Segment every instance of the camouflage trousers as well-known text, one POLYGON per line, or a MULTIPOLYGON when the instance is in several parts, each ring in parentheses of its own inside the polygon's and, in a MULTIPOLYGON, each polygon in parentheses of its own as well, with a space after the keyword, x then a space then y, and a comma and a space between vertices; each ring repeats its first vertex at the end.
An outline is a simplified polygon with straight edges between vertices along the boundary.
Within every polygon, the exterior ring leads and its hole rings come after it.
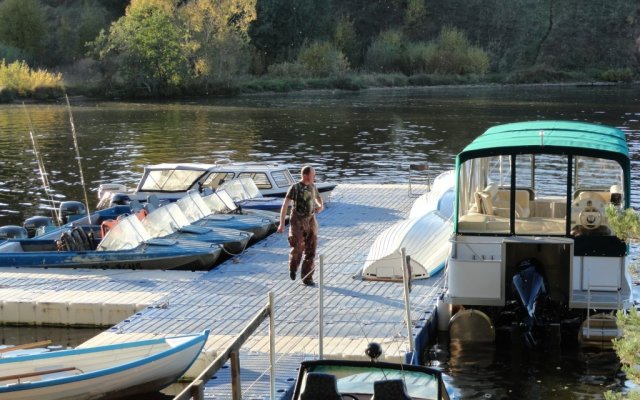
POLYGON ((288 239, 291 248, 289 256, 289 271, 296 272, 302 259, 301 278, 306 281, 311 281, 314 268, 314 259, 316 254, 318 227, 315 215, 308 217, 303 217, 297 216, 294 211, 290 218, 289 234, 288 239))

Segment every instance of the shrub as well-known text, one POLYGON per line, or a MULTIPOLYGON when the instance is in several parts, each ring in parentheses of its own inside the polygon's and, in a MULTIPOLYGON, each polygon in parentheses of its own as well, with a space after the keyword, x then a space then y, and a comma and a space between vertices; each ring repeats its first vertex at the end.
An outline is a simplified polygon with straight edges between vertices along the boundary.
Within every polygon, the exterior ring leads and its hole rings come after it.
POLYGON ((489 67, 489 56, 485 51, 477 47, 470 45, 464 33, 454 28, 446 27, 442 29, 438 38, 433 45, 435 46, 424 51, 427 72, 446 74, 457 74, 461 75, 471 73, 477 73, 482 74, 486 73, 489 67))
POLYGON ((634 79, 634 74, 631 68, 619 68, 615 69, 610 69, 603 71, 600 75, 600 79, 609 82, 632 82, 634 79))
POLYGON ((349 70, 349 64, 344 54, 330 43, 326 42, 316 42, 302 48, 298 56, 298 62, 307 72, 312 77, 319 77, 342 76, 349 70))
POLYGON ((304 68, 300 63, 296 62, 283 62, 281 63, 273 64, 269 66, 267 70, 267 74, 271 77, 278 78, 302 78, 307 76, 307 73, 304 68))
POLYGON ((43 70, 32 70, 24 61, 16 61, 7 65, 3 59, 0 63, 0 87, 7 89, 13 90, 20 96, 28 96, 32 95, 37 91, 42 93, 43 90, 51 96, 56 96, 61 93, 63 86, 62 76, 58 73, 53 73, 43 70))
POLYGON ((367 51, 365 59, 365 68, 370 71, 383 73, 394 72, 403 72, 406 68, 406 49, 403 43, 402 33, 396 30, 388 30, 381 33, 373 42, 367 51))
POLYGON ((538 64, 529 68, 517 70, 507 76, 506 83, 540 83, 564 81, 570 78, 566 72, 557 71, 552 67, 545 64, 538 64))

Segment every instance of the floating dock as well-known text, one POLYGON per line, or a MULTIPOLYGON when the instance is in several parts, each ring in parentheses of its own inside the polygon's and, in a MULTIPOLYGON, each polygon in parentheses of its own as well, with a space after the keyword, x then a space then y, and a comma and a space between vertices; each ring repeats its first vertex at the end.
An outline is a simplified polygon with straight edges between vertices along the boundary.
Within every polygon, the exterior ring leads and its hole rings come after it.
MULTIPOLYGON (((212 330, 204 352, 187 374, 191 379, 226 349, 267 302, 269 292, 273 293, 275 301, 276 358, 276 384, 278 396, 284 398, 296 379, 298 363, 304 359, 316 358, 319 351, 318 328, 318 296, 320 288, 304 286, 299 279, 290 281, 287 264, 289 248, 285 234, 275 233, 209 272, 105 270, 19 269, 0 269, 0 318, 1 322, 40 325, 103 326, 110 328, 80 346, 87 347, 160 336, 198 332, 207 329, 212 330)), ((324 358, 363 359, 365 346, 371 341, 380 342, 384 350, 383 360, 408 361, 410 345, 406 323, 402 282, 362 281, 359 275, 371 244, 382 231, 407 215, 415 198, 409 195, 407 185, 341 184, 334 190, 325 210, 318 218, 320 228, 318 254, 324 258, 324 358)), ((240 358, 243 399, 269 399, 269 324, 266 320, 243 346, 240 358)), ((428 279, 413 281, 410 295, 413 338, 418 358, 436 327, 435 313, 437 298, 442 293, 443 277, 439 274, 428 279)), ((230 381, 228 369, 224 369, 206 385, 205 394, 208 399, 230 399, 230 381)))

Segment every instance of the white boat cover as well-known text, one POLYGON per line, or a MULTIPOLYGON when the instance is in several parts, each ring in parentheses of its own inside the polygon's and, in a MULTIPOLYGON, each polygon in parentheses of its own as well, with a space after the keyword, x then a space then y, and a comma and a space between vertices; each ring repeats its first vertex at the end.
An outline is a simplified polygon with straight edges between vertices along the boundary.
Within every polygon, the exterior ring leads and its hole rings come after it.
POLYGON ((405 248, 406 254, 410 257, 411 279, 423 279, 428 278, 438 272, 444 267, 450 248, 450 236, 452 232, 452 222, 437 211, 432 211, 423 215, 398 222, 380 234, 371 247, 362 271, 362 277, 366 280, 403 280, 401 249, 405 248))

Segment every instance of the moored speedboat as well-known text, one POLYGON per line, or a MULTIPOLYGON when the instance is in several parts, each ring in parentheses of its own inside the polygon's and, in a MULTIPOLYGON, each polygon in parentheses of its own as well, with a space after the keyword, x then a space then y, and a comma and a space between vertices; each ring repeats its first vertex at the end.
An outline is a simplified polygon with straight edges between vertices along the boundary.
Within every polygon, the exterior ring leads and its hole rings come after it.
POLYGON ((210 270, 222 253, 220 245, 201 242, 151 238, 135 214, 122 219, 113 227, 96 247, 94 239, 81 227, 64 229, 50 233, 46 238, 18 239, 8 240, 0 244, 0 266, 5 267, 81 268, 121 269, 171 269, 210 270))
MULTIPOLYGON (((289 186, 296 182, 291 173, 288 166, 274 163, 259 163, 247 162, 241 163, 225 162, 212 164, 198 163, 166 163, 146 166, 136 189, 130 190, 122 184, 101 184, 98 193, 100 203, 99 207, 106 207, 132 200, 145 201, 148 196, 154 194, 161 200, 175 201, 190 190, 207 191, 214 191, 225 182, 240 177, 248 177, 253 179, 263 196, 281 197, 285 196, 289 186)), ((325 201, 337 184, 326 182, 317 182, 316 186, 325 201)))
POLYGON ((537 121, 500 125, 489 129, 470 144, 456 158, 457 193, 452 246, 447 265, 447 286, 443 301, 457 310, 474 311, 460 315, 469 318, 450 318, 450 332, 459 332, 463 326, 483 337, 504 334, 508 337, 522 337, 527 344, 534 345, 541 341, 574 340, 578 337, 590 338, 600 334, 591 320, 594 313, 605 313, 630 307, 633 302, 627 263, 628 247, 610 231, 604 209, 609 206, 628 208, 630 203, 630 159, 625 134, 616 128, 586 123, 562 121, 537 121))
POLYGON ((367 350, 367 355, 371 355, 371 361, 342 360, 315 360, 302 362, 299 371, 292 398, 294 400, 309 400, 318 399, 329 400, 350 399, 367 400, 384 399, 449 400, 449 394, 443 380, 441 371, 425 366, 377 361, 376 359, 380 354, 379 346, 372 344, 367 350))

